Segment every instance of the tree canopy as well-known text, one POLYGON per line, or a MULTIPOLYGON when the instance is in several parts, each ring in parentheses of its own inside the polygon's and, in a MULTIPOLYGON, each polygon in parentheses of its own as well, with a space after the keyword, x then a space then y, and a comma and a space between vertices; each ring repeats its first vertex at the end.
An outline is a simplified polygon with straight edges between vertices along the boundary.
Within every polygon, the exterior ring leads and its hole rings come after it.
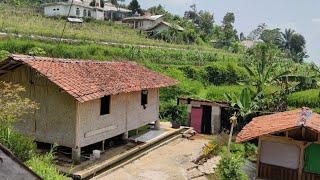
POLYGON ((133 0, 129 3, 128 8, 128 9, 132 11, 132 13, 136 14, 134 13, 140 13, 138 14, 142 15, 144 14, 142 10, 138 1, 139 0, 133 0))

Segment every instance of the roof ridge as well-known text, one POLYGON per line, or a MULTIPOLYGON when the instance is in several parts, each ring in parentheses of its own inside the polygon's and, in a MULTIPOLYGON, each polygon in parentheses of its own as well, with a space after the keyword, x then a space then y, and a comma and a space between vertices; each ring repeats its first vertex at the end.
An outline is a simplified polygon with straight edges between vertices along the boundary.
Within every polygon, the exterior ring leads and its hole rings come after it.
MULTIPOLYGON (((54 62, 71 63, 88 63, 103 64, 120 63, 126 63, 130 64, 139 65, 138 63, 132 61, 126 60, 113 61, 108 61, 90 60, 86 60, 82 59, 80 60, 69 58, 59 58, 51 57, 35 56, 25 55, 11 54, 9 57, 13 58, 15 60, 20 60, 21 58, 28 58, 27 62, 28 61, 39 61, 54 62)), ((25 60, 27 59, 23 59, 25 60)))

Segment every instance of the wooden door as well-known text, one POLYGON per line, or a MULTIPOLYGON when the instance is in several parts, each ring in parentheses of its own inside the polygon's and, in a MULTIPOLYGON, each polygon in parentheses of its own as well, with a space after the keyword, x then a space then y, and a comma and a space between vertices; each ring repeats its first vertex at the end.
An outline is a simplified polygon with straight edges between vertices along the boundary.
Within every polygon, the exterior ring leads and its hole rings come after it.
POLYGON ((191 127, 193 127, 196 132, 201 133, 202 123, 202 119, 203 111, 202 107, 192 107, 191 112, 191 127))

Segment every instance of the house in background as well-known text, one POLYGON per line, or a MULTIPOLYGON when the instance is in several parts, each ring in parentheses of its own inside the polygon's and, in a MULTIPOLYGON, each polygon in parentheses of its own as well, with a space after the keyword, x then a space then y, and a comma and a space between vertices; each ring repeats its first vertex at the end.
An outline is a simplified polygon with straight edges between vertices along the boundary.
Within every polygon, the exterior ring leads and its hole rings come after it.
POLYGON ((44 6, 44 15, 48 17, 62 16, 65 17, 69 15, 69 17, 78 18, 90 18, 98 20, 120 20, 131 15, 131 10, 114 6, 110 3, 106 3, 103 5, 100 4, 100 1, 95 1, 97 2, 93 5, 91 0, 73 0, 75 1, 69 0, 59 0, 57 1, 46 1, 43 6, 44 6), (72 2, 72 7, 71 5, 72 2), (70 9, 70 14, 69 12, 70 9))
POLYGON ((105 20, 114 21, 119 21, 127 17, 130 17, 132 13, 132 11, 131 10, 119 7, 117 7, 114 5, 110 3, 105 3, 104 7, 105 15, 105 20))
POLYGON ((163 16, 165 15, 155 15, 153 16, 137 16, 125 18, 121 21, 126 24, 127 24, 134 29, 146 30, 153 27, 157 24, 163 21, 163 16))
POLYGON ((150 33, 154 32, 158 32, 165 31, 171 29, 173 29, 179 31, 184 31, 184 27, 183 29, 181 26, 173 24, 163 21, 159 23, 152 27, 148 29, 146 29, 146 32, 150 32, 150 33))
POLYGON ((155 15, 151 16, 148 15, 144 16, 138 16, 125 18, 121 21, 126 24, 127 24, 134 29, 137 29, 149 32, 159 32, 165 30, 167 30, 173 28, 179 31, 181 31, 185 30, 181 27, 177 25, 173 25, 164 21, 163 19, 164 15, 155 15))
POLYGON ((22 162, 13 155, 13 153, 1 144, 0 145, 0 179, 3 180, 7 180, 11 179, 20 180, 26 179, 27 180, 41 180, 42 178, 40 177, 29 168, 22 162))
POLYGON ((300 109, 263 116, 257 117, 244 127, 241 132, 237 135, 236 140, 238 142, 243 142, 258 138, 259 139, 257 165, 257 177, 263 179, 277 179, 282 180, 286 179, 295 180, 320 179, 320 115, 316 113, 313 113, 307 108, 300 109))
POLYGON ((38 103, 40 107, 35 114, 23 118, 22 121, 16 124, 17 129, 26 135, 35 137, 36 141, 59 145, 72 148, 72 159, 79 162, 81 155, 81 148, 120 135, 127 139, 128 131, 136 129, 152 122, 159 121, 159 89, 165 87, 175 85, 177 82, 173 79, 152 71, 144 67, 132 62, 105 62, 81 61, 40 57, 35 57, 19 55, 12 55, 7 60, 0 62, 0 81, 10 82, 19 84, 26 88, 25 96, 38 103))
POLYGON ((220 133, 221 129, 222 122, 221 121, 221 115, 224 108, 228 108, 229 104, 222 102, 218 102, 206 100, 200 100, 189 98, 179 98, 178 101, 178 105, 187 105, 188 107, 189 119, 189 126, 194 128, 195 131, 199 133, 210 134, 216 134, 220 133))

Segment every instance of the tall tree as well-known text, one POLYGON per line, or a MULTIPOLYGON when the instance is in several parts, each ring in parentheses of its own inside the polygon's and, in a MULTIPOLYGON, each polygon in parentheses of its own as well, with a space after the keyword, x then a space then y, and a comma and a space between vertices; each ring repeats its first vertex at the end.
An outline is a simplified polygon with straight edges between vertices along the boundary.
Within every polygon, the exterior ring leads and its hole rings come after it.
POLYGON ((249 33, 248 38, 250 40, 256 41, 256 40, 260 39, 261 35, 263 32, 263 31, 267 29, 267 25, 265 23, 261 23, 263 24, 258 25, 258 27, 249 33))
POLYGON ((136 14, 134 13, 140 13, 138 14, 143 15, 143 12, 138 1, 139 0, 133 0, 129 3, 128 10, 129 8, 132 12, 132 13, 136 14))
POLYGON ((200 11, 199 14, 199 25, 198 23, 201 32, 201 36, 204 38, 206 38, 212 35, 213 29, 214 18, 213 14, 209 13, 211 12, 204 11, 200 11))
POLYGON ((184 18, 190 20, 192 20, 193 23, 198 24, 199 24, 200 18, 200 17, 195 4, 194 4, 190 6, 190 10, 189 10, 184 13, 184 18))
POLYGON ((286 50, 289 50, 290 48, 290 43, 292 36, 295 32, 293 29, 285 29, 285 31, 281 33, 282 35, 282 43, 283 41, 281 49, 282 48, 286 50))
POLYGON ((285 29, 285 30, 282 34, 281 43, 280 47, 283 51, 287 53, 287 55, 295 61, 300 63, 304 61, 302 60, 307 57, 307 54, 305 50, 306 41, 304 37, 300 34, 291 29, 285 29))
POLYGON ((280 46, 281 44, 282 39, 282 35, 279 28, 274 28, 276 29, 266 29, 261 33, 260 38, 262 40, 267 43, 275 44, 276 45, 280 46))
POLYGON ((290 52, 292 59, 296 62, 302 63, 304 58, 308 57, 307 56, 305 49, 306 40, 305 39, 301 34, 296 33, 292 35, 290 43, 290 52))
POLYGON ((236 35, 237 33, 233 26, 233 24, 235 21, 235 17, 234 13, 230 12, 228 12, 224 17, 222 23, 223 23, 222 28, 222 30, 224 34, 224 39, 223 39, 226 43, 230 43, 235 40, 236 40, 236 35))

